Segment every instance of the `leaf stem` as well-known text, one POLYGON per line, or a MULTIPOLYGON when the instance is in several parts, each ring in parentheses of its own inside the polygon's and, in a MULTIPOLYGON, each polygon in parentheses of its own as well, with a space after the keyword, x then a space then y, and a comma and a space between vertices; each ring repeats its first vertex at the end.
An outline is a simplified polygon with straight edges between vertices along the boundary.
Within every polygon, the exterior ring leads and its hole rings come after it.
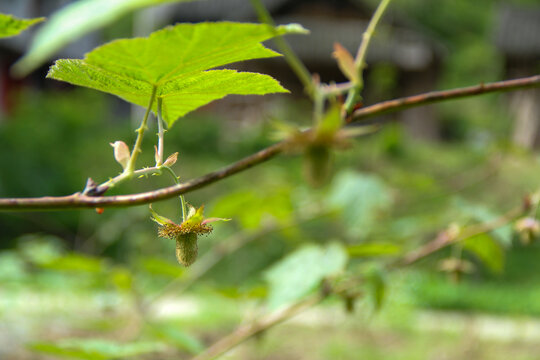
POLYGON ((156 162, 156 166, 160 166, 163 164, 164 142, 164 133, 162 113, 162 98, 158 96, 157 101, 157 113, 158 135, 158 157, 156 162))
MULTIPOLYGON (((182 222, 186 221, 187 215, 186 207, 186 203, 185 199, 183 195, 179 195, 180 200, 181 204, 182 214, 182 222)), ((179 178, 176 174, 170 167, 166 166, 160 166, 160 168, 166 170, 173 178, 176 184, 179 185, 180 183, 179 178)))
POLYGON ((350 114, 354 106, 359 101, 360 94, 364 87, 363 72, 366 66, 366 62, 365 61, 369 45, 372 37, 378 24, 389 4, 392 0, 381 0, 375 12, 370 21, 366 30, 363 35, 362 41, 358 49, 355 60, 355 69, 358 73, 357 82, 353 88, 349 90, 347 98, 344 105, 347 114, 350 114))
POLYGON ((148 118, 151 111, 154 100, 155 100, 157 87, 154 85, 151 95, 149 103, 142 121, 140 127, 136 130, 137 134, 136 141, 132 150, 131 156, 129 161, 125 169, 123 174, 128 178, 132 177, 134 173, 136 161, 140 152, 141 152, 141 147, 144 134, 147 128, 148 118))
MULTIPOLYGON (((278 48, 283 54, 286 61, 296 75, 302 83, 307 93, 310 97, 314 98, 318 88, 313 83, 311 74, 287 42, 281 35, 277 35, 273 40, 278 48)), ((268 11, 260 0, 250 0, 250 1, 258 16, 260 22, 268 25, 275 29, 276 25, 268 11)))

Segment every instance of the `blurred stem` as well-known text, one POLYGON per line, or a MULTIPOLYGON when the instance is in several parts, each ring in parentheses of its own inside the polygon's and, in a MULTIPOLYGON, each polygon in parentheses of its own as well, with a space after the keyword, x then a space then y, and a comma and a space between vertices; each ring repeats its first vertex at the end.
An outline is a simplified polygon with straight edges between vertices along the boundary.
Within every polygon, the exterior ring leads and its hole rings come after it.
POLYGON ((156 162, 156 166, 160 166, 163 164, 164 142, 164 132, 162 114, 162 98, 158 96, 157 101, 157 113, 158 135, 158 158, 156 162))
POLYGON ((147 128, 148 118, 151 111, 154 100, 155 100, 157 87, 154 86, 152 90, 151 97, 140 127, 136 130, 137 136, 135 144, 132 151, 130 159, 123 173, 126 174, 126 177, 129 178, 133 175, 135 168, 136 161, 140 152, 144 133, 147 128))
POLYGON ((355 60, 355 68, 357 75, 355 86, 349 90, 344 106, 347 114, 351 113, 355 104, 360 100, 360 95, 364 87, 363 72, 366 66, 366 61, 367 51, 372 37, 378 24, 389 4, 392 0, 382 0, 379 4, 369 23, 367 28, 363 35, 362 41, 358 49, 355 60))
MULTIPOLYGON (((182 222, 186 221, 187 214, 186 207, 186 203, 185 199, 183 195, 179 195, 180 200, 181 204, 182 216, 182 222)), ((166 166, 161 166, 160 168, 165 170, 172 176, 174 180, 177 185, 180 184, 179 178, 176 174, 170 167, 166 166)))
MULTIPOLYGON (((306 91, 310 97, 314 98, 318 90, 317 89, 312 80, 312 76, 306 67, 294 52, 290 46, 282 36, 278 35, 273 40, 279 49, 283 54, 288 64, 302 83, 306 91)), ((250 0, 250 1, 258 16, 259 21, 275 28, 276 25, 268 11, 265 7, 261 0, 250 0)))
POLYGON ((219 340, 208 348, 202 353, 191 359, 194 360, 207 360, 216 358, 249 339, 288 319, 292 318, 302 312, 318 304, 330 294, 318 294, 294 304, 284 309, 276 311, 265 316, 252 323, 246 324, 239 327, 235 331, 219 340))

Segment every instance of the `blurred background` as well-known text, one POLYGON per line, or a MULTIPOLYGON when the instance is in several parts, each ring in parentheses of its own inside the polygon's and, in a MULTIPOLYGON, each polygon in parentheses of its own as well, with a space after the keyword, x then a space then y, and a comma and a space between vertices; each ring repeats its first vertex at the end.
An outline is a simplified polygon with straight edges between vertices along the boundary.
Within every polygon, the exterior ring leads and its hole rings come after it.
MULTIPOLYGON (((385 124, 378 132, 356 140, 349 149, 333 154, 333 179, 321 188, 311 188, 303 175, 303 157, 289 154, 186 196, 195 207, 204 203, 207 215, 232 218, 230 222, 216 225, 213 234, 200 239, 200 260, 188 270, 176 263, 173 241, 158 238, 147 206, 119 209, 42 212, 0 212, 0 359, 49 359, 60 355, 84 359, 189 357, 242 324, 263 313, 271 285, 265 280, 269 269, 287 254, 308 244, 343 243, 349 250, 351 272, 381 271, 380 285, 367 284, 363 292, 377 294, 358 299, 355 312, 347 312, 336 298, 242 345, 225 357, 235 359, 537 359, 540 352, 540 249, 534 238, 522 239, 510 223, 486 235, 490 245, 480 250, 465 246, 450 247, 408 268, 385 271, 385 264, 430 240, 451 224, 463 225, 492 220, 522 202, 523 197, 539 188, 540 89, 484 96, 413 109, 375 119, 385 124), (460 260, 460 270, 443 265, 448 258, 460 260)), ((113 39, 146 35, 171 23, 225 20, 252 22, 258 21, 248 0, 201 0, 126 11, 112 21, 60 48, 24 77, 14 77, 9 69, 28 49, 39 26, 17 37, 0 41, 0 198, 66 195, 83 189, 88 176, 101 183, 121 172, 109 144, 120 139, 131 145, 142 113, 116 97, 44 78, 54 58, 80 58, 93 48, 113 39)), ((411 0, 392 2, 368 51, 364 104, 425 92, 538 74, 540 70, 540 0, 411 0)), ((236 64, 235 68, 271 74, 292 92, 287 95, 229 97, 188 115, 166 134, 165 153, 180 152, 175 169, 184 180, 213 171, 273 143, 278 121, 305 128, 311 124, 312 104, 282 57, 236 64)), ((378 0, 264 0, 277 24, 298 22, 311 31, 310 36, 294 35, 286 38, 308 69, 324 82, 345 82, 331 54, 337 41, 354 54, 378 0)), ((64 0, 0 0, 0 12, 23 17, 54 16, 75 2, 64 0)), ((168 177, 153 177, 130 182, 109 194, 140 192, 172 185, 168 177)), ((139 164, 152 166, 155 123, 150 123, 139 164)), ((179 222, 179 201, 174 199, 153 205, 162 214, 179 222)))

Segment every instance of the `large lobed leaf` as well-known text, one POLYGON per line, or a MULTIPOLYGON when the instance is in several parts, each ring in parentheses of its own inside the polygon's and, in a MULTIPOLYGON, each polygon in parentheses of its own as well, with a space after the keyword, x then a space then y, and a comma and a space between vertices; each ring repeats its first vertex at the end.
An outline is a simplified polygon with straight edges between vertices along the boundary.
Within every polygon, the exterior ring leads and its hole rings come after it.
POLYGON ((11 15, 5 14, 0 14, 0 38, 10 37, 17 35, 31 26, 38 23, 43 21, 46 18, 21 19, 11 15))
POLYGON ((25 75, 40 66, 59 50, 80 37, 113 22, 120 17, 135 10, 154 5, 173 2, 185 2, 193 0, 79 0, 65 6, 53 14, 49 20, 37 33, 28 52, 14 67, 14 72, 19 75, 25 75))
MULTIPOLYGON (((262 24, 246 24, 227 22, 217 23, 180 24, 157 31, 146 38, 116 40, 97 48, 88 54, 81 60, 62 59, 57 61, 51 68, 47 77, 95 89, 116 95, 130 102, 144 107, 148 107, 154 87, 157 96, 163 100, 163 117, 170 127, 178 118, 199 107, 229 94, 263 94, 287 91, 276 80, 266 75, 228 70, 208 70, 213 68, 244 60, 279 56, 279 54, 263 46, 261 42, 278 35, 289 33, 306 33, 305 29, 298 25, 280 26, 276 28, 262 24)), ((152 109, 156 111, 156 101, 152 109)))
POLYGON ((344 247, 338 243, 331 243, 324 247, 312 244, 303 247, 289 255, 279 262, 271 267, 265 274, 265 278, 269 284, 269 288, 268 304, 271 309, 275 309, 296 302, 316 287, 324 278, 338 274, 344 270, 348 260, 347 253, 344 247))

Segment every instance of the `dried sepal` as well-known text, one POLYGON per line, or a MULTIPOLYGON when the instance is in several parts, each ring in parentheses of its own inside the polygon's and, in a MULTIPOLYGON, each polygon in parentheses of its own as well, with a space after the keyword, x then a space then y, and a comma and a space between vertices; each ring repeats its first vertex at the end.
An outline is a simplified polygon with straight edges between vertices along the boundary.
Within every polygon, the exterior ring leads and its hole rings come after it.
POLYGON ((166 160, 163 164, 165 166, 170 167, 174 165, 177 161, 178 156, 178 152, 174 152, 176 153, 171 154, 166 160))
POLYGON ((130 152, 128 147, 125 142, 121 141, 115 141, 114 143, 110 143, 114 150, 114 157, 115 159, 122 167, 124 169, 126 168, 129 162, 130 158, 130 152))

